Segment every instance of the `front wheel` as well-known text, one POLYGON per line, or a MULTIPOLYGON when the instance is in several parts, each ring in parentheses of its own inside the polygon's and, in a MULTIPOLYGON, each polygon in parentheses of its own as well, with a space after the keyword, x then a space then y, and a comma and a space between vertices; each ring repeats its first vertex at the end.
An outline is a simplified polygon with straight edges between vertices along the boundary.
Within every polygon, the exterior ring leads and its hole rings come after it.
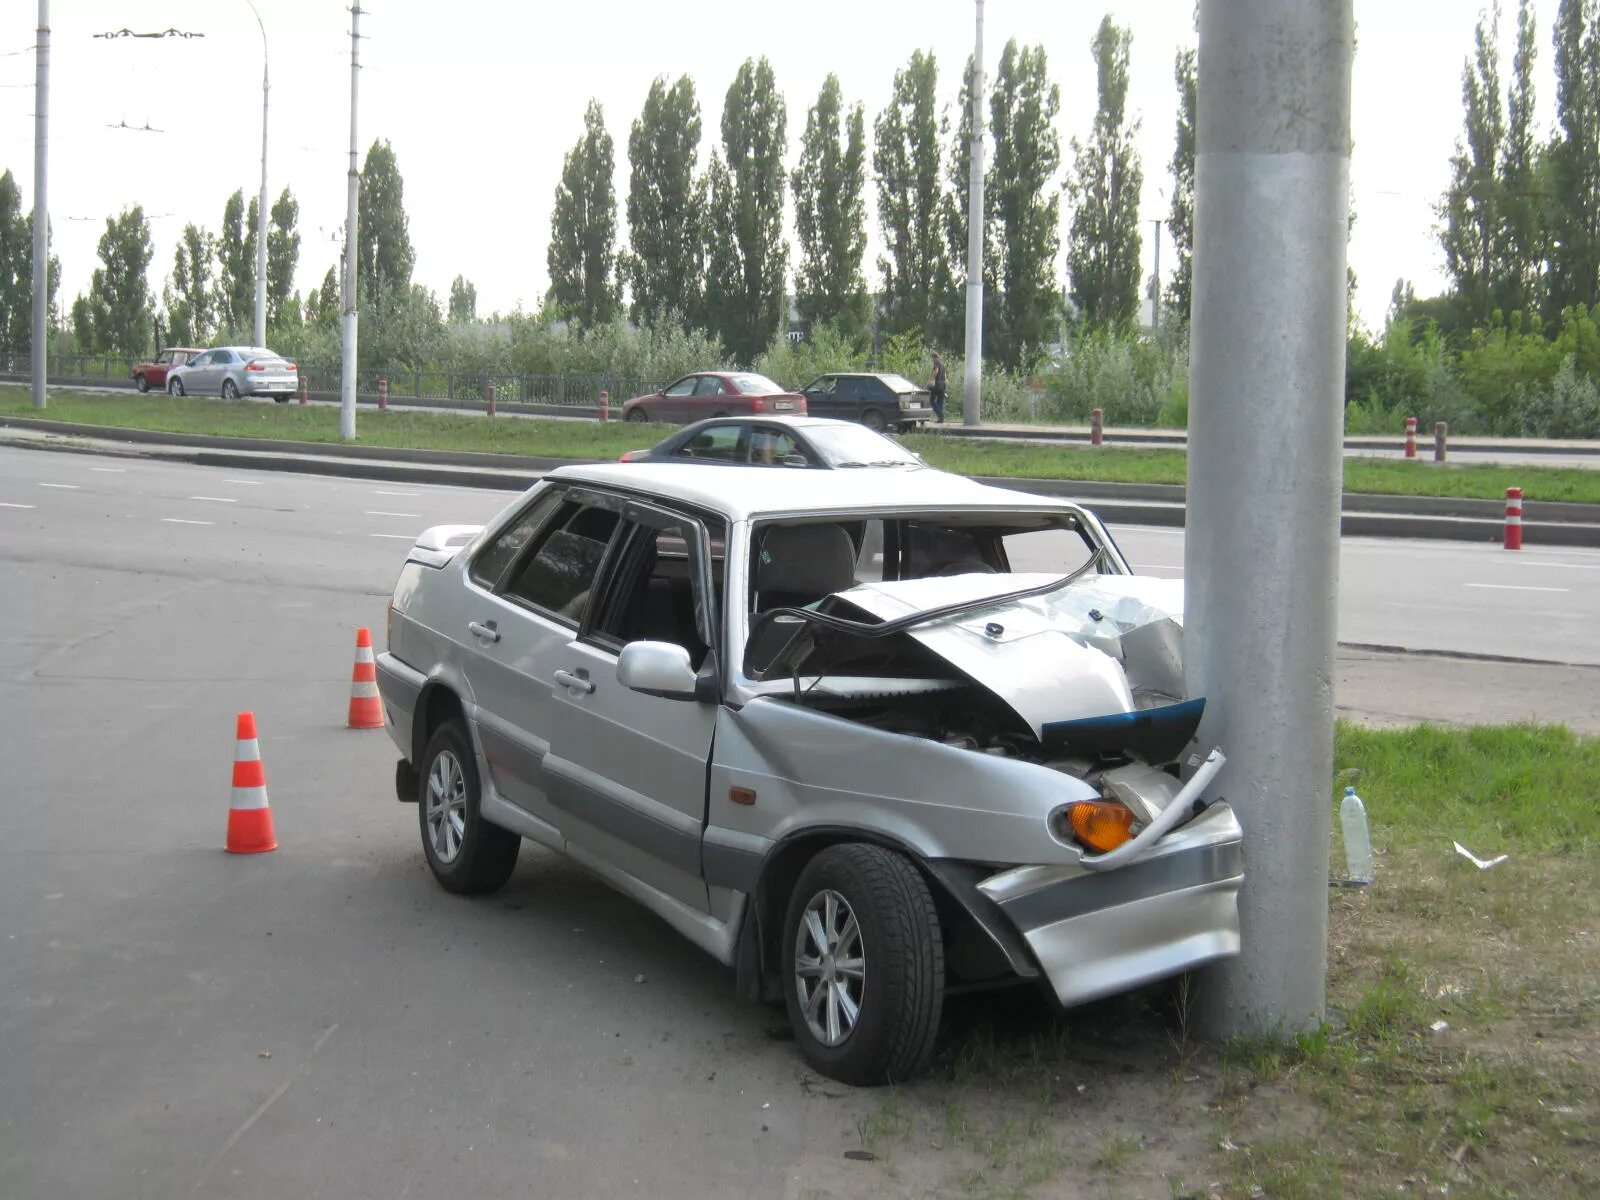
POLYGON ((939 919, 927 884, 908 858, 878 846, 853 842, 824 849, 805 866, 790 898, 784 928, 783 963, 787 978, 786 1005, 800 1051, 810 1065, 824 1075, 854 1086, 906 1080, 923 1070, 931 1057, 942 1011, 944 966, 939 919))
POLYGON ((881 433, 886 427, 885 419, 880 411, 876 409, 868 409, 862 414, 861 423, 869 429, 881 433))
POLYGON ((145 375, 140 374, 135 377, 136 388, 140 394, 147 393, 150 389, 149 382, 145 375))
POLYGON ((234 400, 238 399, 240 394, 237 386, 231 378, 225 378, 222 384, 221 391, 222 398, 226 400, 234 400))
POLYGON ((638 423, 646 423, 649 419, 647 412, 641 407, 636 407, 627 411, 625 422, 638 423))
POLYGON ((186 395, 181 379, 173 378, 168 380, 167 389, 168 395, 179 397, 186 395))
POLYGON ((514 868, 521 842, 519 835, 486 821, 480 814, 481 791, 476 762, 466 725, 458 719, 443 723, 432 735, 423 757, 420 774, 418 816, 425 857, 437 881, 449 892, 471 895, 493 892, 505 883, 514 868))

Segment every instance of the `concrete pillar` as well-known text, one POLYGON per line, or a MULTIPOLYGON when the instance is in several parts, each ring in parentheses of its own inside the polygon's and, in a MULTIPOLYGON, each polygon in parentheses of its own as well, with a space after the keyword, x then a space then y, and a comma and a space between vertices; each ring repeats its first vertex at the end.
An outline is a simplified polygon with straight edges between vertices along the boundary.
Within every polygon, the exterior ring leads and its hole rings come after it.
POLYGON ((1243 954, 1200 974, 1198 1028, 1216 1036, 1302 1031, 1322 1020, 1325 1000, 1327 900, 1346 307, 1346 264, 1353 0, 1200 0, 1195 229, 1188 490, 1186 650, 1189 693, 1209 699, 1200 744, 1221 746, 1229 758, 1215 791, 1232 802, 1244 827, 1246 884, 1241 896, 1243 954))

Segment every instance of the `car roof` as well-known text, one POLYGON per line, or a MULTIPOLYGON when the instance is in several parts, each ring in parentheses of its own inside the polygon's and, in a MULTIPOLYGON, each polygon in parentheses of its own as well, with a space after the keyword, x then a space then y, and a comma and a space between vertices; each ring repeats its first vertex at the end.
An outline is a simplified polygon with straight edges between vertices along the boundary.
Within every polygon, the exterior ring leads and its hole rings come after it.
POLYGON ((602 485, 711 509, 735 520, 813 512, 863 511, 991 509, 1062 510, 1072 502, 979 483, 967 477, 930 469, 907 472, 851 471, 777 471, 765 466, 640 463, 632 464, 586 464, 560 468, 547 474, 546 479, 602 485))
POLYGON ((703 426, 738 424, 780 425, 797 428, 836 427, 865 428, 856 422, 832 418, 795 415, 738 414, 725 417, 704 418, 686 426, 668 437, 675 437, 703 426))
POLYGON ((174 353, 178 352, 193 353, 199 353, 204 352, 203 348, 184 346, 163 346, 158 353, 174 353))

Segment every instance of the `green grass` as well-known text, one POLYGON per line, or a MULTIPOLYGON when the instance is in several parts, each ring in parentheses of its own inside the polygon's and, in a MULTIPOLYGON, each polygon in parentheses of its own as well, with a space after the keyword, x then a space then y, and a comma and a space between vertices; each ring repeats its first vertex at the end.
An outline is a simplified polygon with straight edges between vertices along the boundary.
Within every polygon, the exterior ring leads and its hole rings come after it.
MULTIPOLYGON (((363 409, 358 416, 359 442, 372 446, 611 460, 624 451, 650 445, 666 434, 665 426, 512 418, 489 421, 481 416, 363 409)), ((56 390, 43 416, 53 420, 169 432, 338 443, 338 411, 328 406, 281 406, 157 395, 79 393, 56 390)), ((1187 471, 1183 450, 969 441, 948 435, 909 435, 904 442, 933 466, 969 475, 1183 485, 1187 471)), ((1349 492, 1501 499, 1507 486, 1522 486, 1529 500, 1600 503, 1600 471, 1569 468, 1412 464, 1357 458, 1345 463, 1345 488, 1349 492)), ((37 416, 23 387, 0 384, 0 416, 37 416)))

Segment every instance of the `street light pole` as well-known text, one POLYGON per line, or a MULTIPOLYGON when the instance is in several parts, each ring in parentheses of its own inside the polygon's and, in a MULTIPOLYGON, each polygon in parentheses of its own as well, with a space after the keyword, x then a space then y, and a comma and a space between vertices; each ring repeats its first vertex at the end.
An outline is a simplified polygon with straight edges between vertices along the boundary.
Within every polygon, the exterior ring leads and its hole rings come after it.
POLYGON ((269 80, 267 36, 254 0, 246 0, 256 17, 263 41, 263 111, 260 189, 258 203, 257 236, 258 241, 255 288, 254 345, 260 348, 266 346, 266 330, 268 195, 267 172, 269 80))
POLYGON ((340 435, 346 441, 356 437, 356 377, 358 325, 357 302, 358 193, 359 185, 357 123, 359 67, 359 20, 362 10, 357 0, 351 7, 351 86, 349 164, 347 178, 347 209, 343 295, 340 435))
POLYGON ((983 0, 976 0, 975 50, 970 85, 972 109, 970 116, 968 249, 965 336, 963 424, 974 427, 981 424, 982 351, 983 308, 984 190, 982 103, 983 87, 983 0))
POLYGON ((36 40, 36 133, 33 223, 31 392, 33 408, 46 408, 46 386, 49 285, 49 225, 47 204, 49 12, 48 0, 39 0, 36 40))

